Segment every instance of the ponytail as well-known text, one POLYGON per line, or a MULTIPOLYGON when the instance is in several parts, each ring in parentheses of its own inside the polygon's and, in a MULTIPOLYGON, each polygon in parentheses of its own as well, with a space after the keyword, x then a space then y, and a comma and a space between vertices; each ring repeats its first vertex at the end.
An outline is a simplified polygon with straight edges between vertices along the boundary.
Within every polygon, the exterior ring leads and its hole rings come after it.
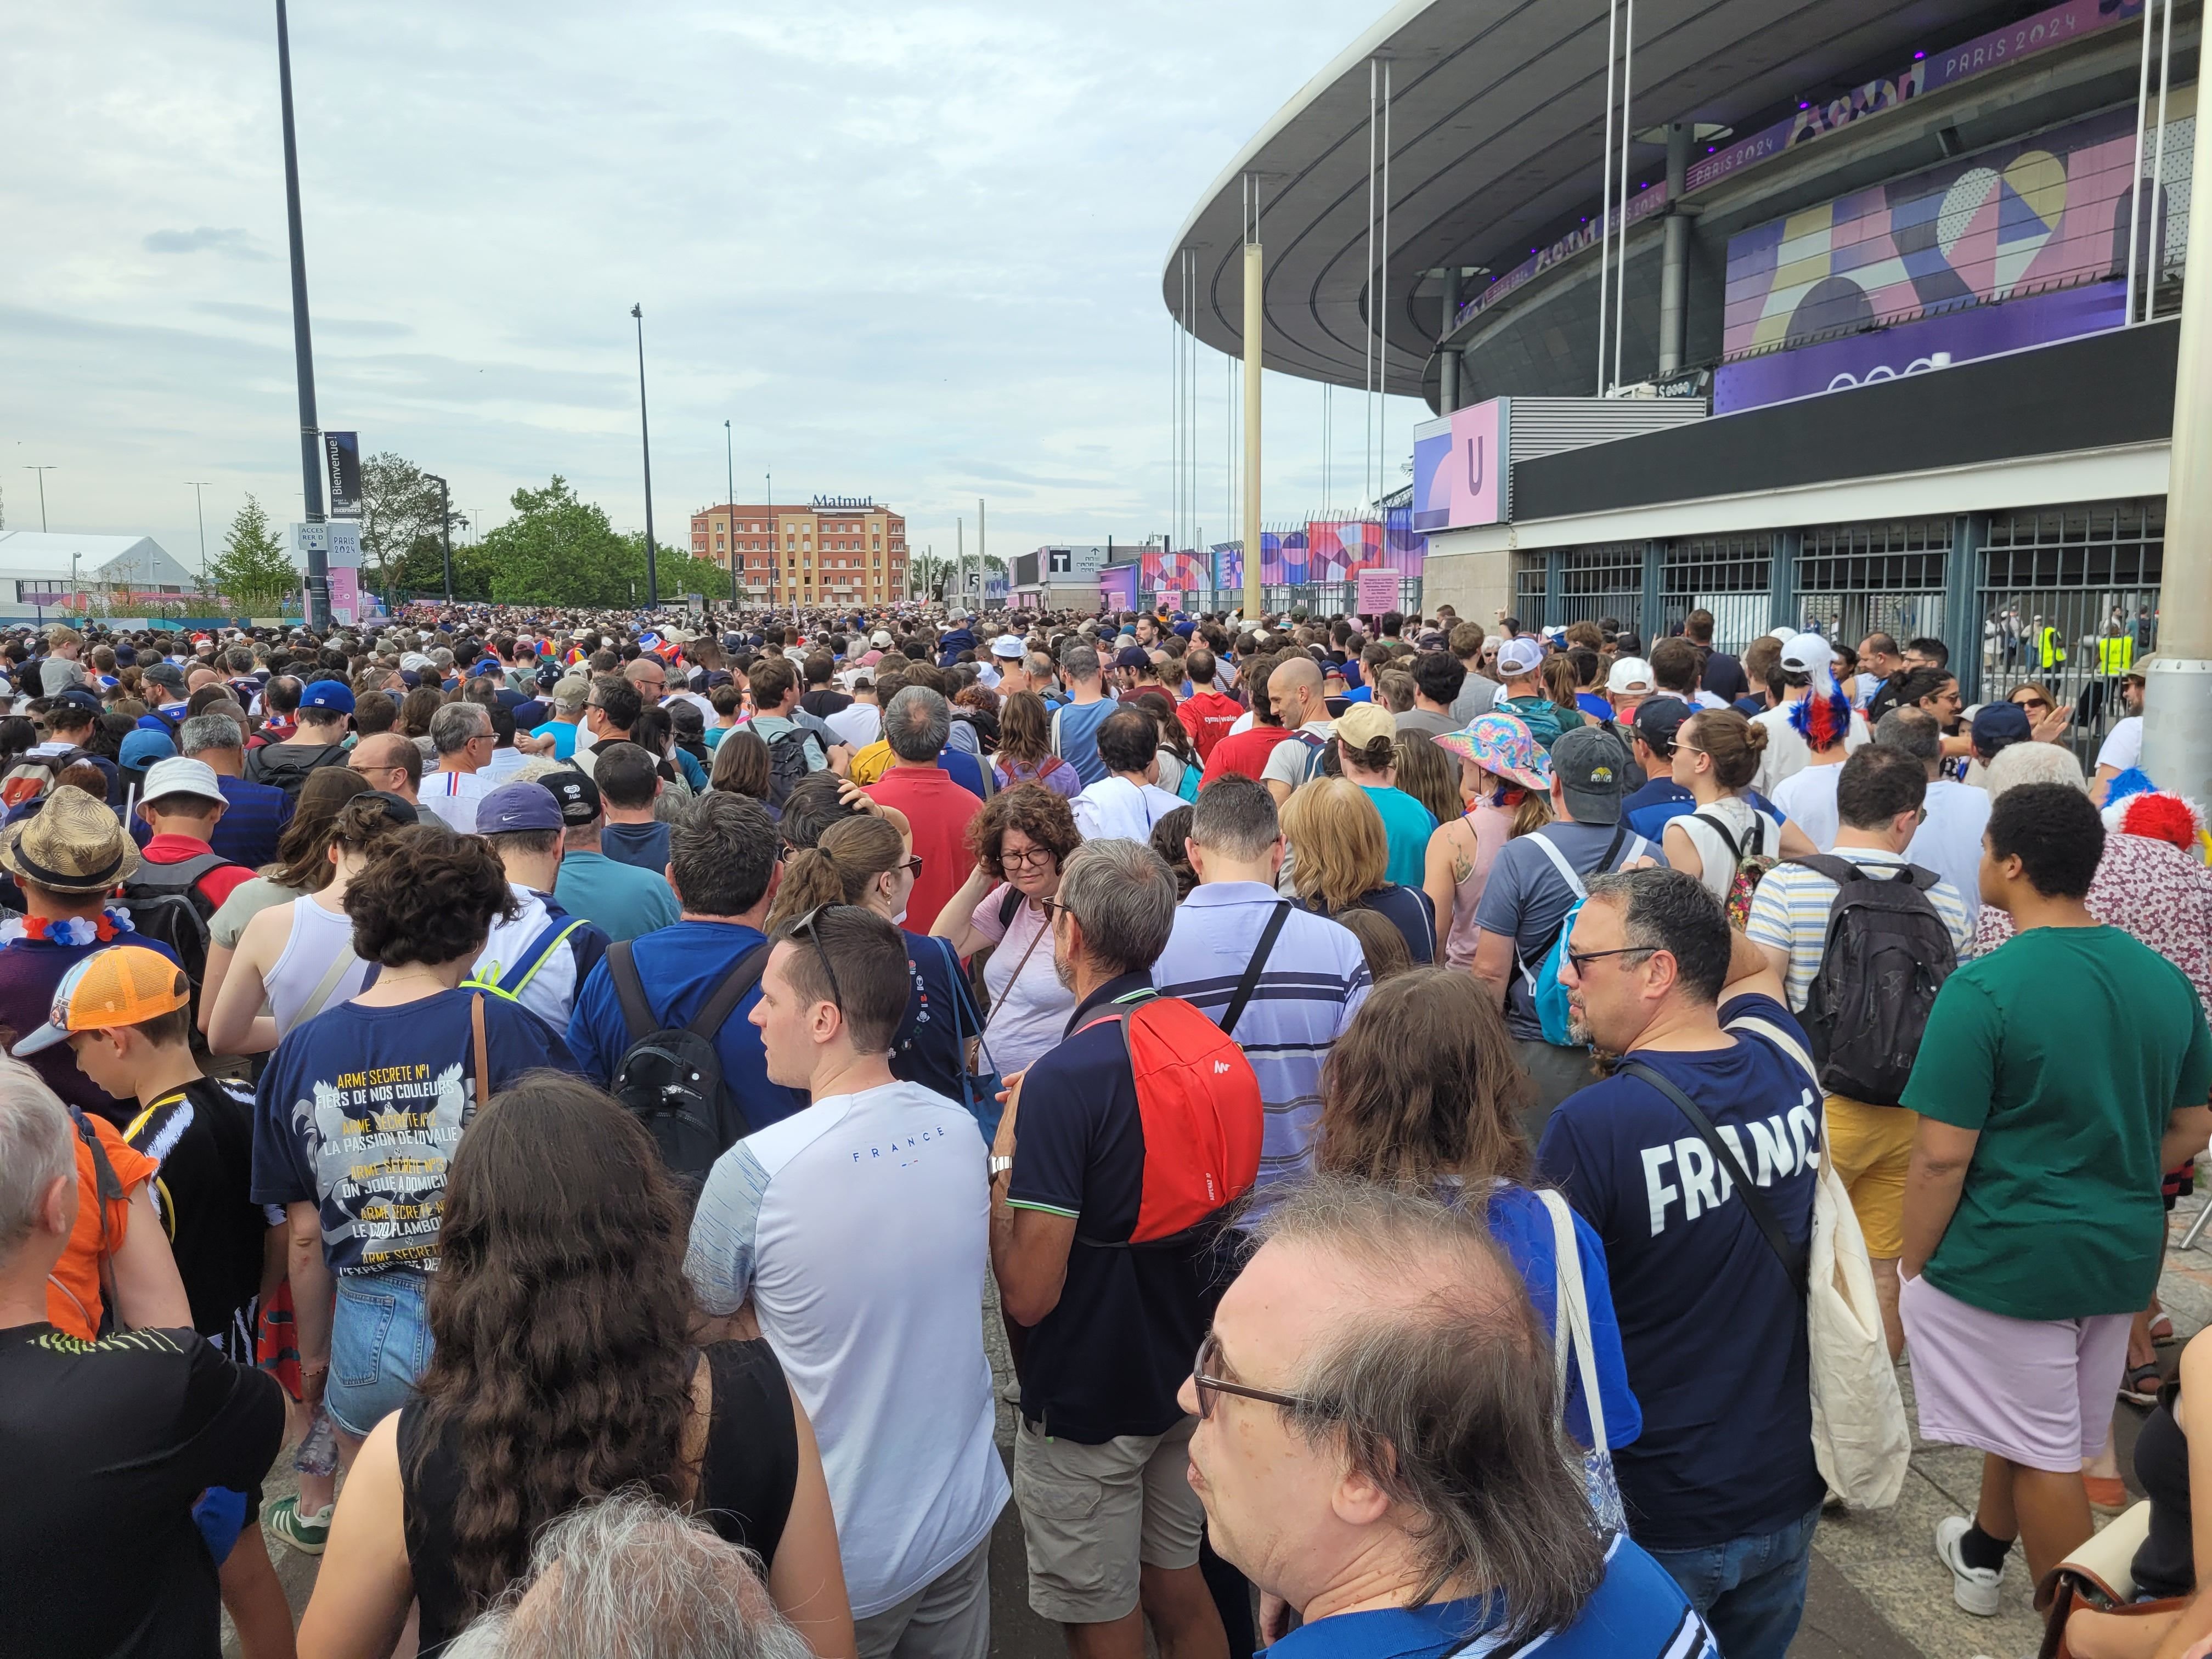
POLYGON ((823 831, 816 847, 797 852, 787 860, 766 925, 770 933, 811 909, 826 904, 860 904, 873 879, 896 866, 906 855, 904 839, 887 819, 864 813, 843 819, 823 831))

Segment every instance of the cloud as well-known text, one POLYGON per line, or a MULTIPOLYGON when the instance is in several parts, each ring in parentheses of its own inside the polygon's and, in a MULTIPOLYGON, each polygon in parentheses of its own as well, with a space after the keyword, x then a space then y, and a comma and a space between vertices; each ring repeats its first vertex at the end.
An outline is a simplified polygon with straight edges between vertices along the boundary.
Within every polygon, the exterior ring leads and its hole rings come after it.
POLYGON ((272 256, 258 247, 248 232, 241 228, 220 228, 204 226, 190 230, 163 229, 145 236, 143 245, 149 253, 174 254, 212 251, 231 258, 255 261, 268 261, 272 256))

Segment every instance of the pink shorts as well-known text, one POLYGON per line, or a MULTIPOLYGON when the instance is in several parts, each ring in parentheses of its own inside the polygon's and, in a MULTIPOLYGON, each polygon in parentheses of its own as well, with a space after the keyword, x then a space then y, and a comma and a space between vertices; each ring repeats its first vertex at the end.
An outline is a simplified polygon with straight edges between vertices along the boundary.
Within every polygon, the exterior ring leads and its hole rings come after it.
POLYGON ((2131 1316, 2118 1314, 2057 1321, 2023 1321, 1974 1308, 1941 1291, 1922 1277, 1902 1283, 1900 1308, 1923 1438, 1976 1448, 2029 1468, 2069 1474, 2104 1449, 2124 1365, 2131 1316))

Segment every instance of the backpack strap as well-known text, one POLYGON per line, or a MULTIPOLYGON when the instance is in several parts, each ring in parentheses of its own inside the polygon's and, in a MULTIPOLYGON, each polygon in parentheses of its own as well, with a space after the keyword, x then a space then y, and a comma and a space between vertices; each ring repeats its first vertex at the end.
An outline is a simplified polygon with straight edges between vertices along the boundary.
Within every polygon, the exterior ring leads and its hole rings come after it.
POLYGON ((482 994, 472 994, 471 1016, 472 1054, 478 1109, 487 1104, 491 1098, 484 998, 482 994))
POLYGON ((360 960, 349 950, 336 956, 295 1018, 295 1026, 304 1024, 321 1012, 345 975, 360 960))
POLYGON ((195 887, 202 878, 231 861, 211 851, 173 863, 158 864, 144 860, 125 885, 158 893, 186 892, 195 887))
POLYGON ((1708 824, 1721 838, 1729 855, 1729 862, 1731 868, 1740 862, 1742 854, 1742 842, 1730 834, 1726 826, 1717 818, 1709 817, 1701 810, 1692 814, 1692 817, 1708 824))
POLYGON ((1009 927, 1023 901, 1024 895, 1010 884, 998 907, 998 920, 1002 932, 1009 927))
MULTIPOLYGON (((1552 839, 1539 833, 1533 833, 1527 838, 1535 843, 1549 860, 1577 899, 1585 899, 1588 896, 1587 889, 1579 873, 1574 870, 1568 858, 1552 839)), ((1620 839, 1617 835, 1613 848, 1618 848, 1620 839)), ((1608 848, 1608 858, 1613 848, 1608 848)))
POLYGON ((742 956, 721 983, 684 1029, 711 1042, 743 1000, 758 984, 772 948, 772 942, 763 942, 742 956))
POLYGON ((1623 1060, 1616 1072, 1633 1075, 1659 1091, 1688 1119, 1718 1164, 1729 1172, 1747 1209, 1801 1297, 1808 1296, 1807 1254, 1791 1245, 1764 1195, 1755 1187, 1737 1154, 1718 1134, 1710 1119, 1686 1093, 1659 1072, 1640 1060, 1623 1060))
POLYGON ((1224 1034, 1232 1036, 1237 1024, 1254 993, 1266 963, 1292 908, 1289 901, 1279 899, 1263 928, 1250 958, 1219 1023, 1224 1034))
POLYGON ((1815 854, 1798 857, 1787 861, 1811 869, 1838 884, 1839 890, 1854 882, 1874 879, 1863 868, 1853 861, 1830 854, 1815 854))
POLYGON ((625 939, 611 944, 605 957, 625 1024, 626 1046, 635 1043, 658 1028, 634 960, 633 941, 625 939))
POLYGON ((515 966, 492 988, 511 998, 519 996, 554 951, 585 923, 582 918, 556 917, 550 920, 515 966))

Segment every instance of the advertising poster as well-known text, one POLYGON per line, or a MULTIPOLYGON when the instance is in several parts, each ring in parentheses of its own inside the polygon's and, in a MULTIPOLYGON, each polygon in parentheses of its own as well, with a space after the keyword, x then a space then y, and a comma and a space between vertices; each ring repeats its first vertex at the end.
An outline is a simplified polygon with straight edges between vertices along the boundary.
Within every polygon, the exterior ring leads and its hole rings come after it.
POLYGON ((1425 532, 1498 523, 1504 515, 1505 400, 1501 398, 1459 410, 1448 417, 1422 423, 1415 428, 1413 530, 1425 532))
POLYGON ((332 519, 358 520, 362 515, 362 492, 360 450, 357 432, 325 431, 323 435, 328 475, 329 516, 332 519))

